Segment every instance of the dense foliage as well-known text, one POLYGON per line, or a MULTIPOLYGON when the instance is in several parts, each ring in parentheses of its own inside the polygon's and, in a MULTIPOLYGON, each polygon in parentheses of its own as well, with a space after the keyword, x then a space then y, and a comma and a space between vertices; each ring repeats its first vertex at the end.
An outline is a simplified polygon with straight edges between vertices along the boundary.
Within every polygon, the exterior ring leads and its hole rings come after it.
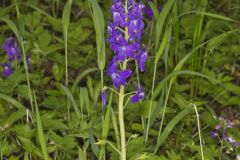
POLYGON ((37 159, 70 160, 77 159, 81 160, 98 159, 124 159, 122 143, 126 143, 126 159, 163 160, 212 160, 216 159, 225 160, 240 160, 240 28, 240 0, 166 0, 68 0, 64 1, 56 0, 1 0, 0 5, 0 118, 0 160, 33 160, 37 159))

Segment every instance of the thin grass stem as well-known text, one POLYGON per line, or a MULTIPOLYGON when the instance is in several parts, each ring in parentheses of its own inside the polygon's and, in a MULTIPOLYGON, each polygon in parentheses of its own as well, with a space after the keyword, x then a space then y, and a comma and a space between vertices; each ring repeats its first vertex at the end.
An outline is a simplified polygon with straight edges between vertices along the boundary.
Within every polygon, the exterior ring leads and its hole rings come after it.
POLYGON ((192 104, 194 107, 194 108, 196 115, 197 119, 198 131, 199 136, 200 146, 201 156, 202 160, 205 160, 204 155, 203 147, 202 140, 201 131, 200 120, 198 112, 196 105, 192 103, 192 104))

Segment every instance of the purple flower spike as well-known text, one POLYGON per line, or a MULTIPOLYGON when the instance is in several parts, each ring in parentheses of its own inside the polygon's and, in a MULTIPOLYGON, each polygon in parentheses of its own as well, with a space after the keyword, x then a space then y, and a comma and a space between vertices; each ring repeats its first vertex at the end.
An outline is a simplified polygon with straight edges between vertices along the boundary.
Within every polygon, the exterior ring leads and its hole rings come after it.
POLYGON ((106 106, 107 104, 107 97, 106 90, 103 90, 101 94, 101 97, 103 106, 106 106))
POLYGON ((9 39, 8 37, 2 47, 7 53, 7 56, 10 63, 11 61, 19 59, 21 56, 20 51, 18 47, 17 42, 13 37, 9 37, 9 39))
POLYGON ((132 71, 123 64, 132 59, 136 59, 139 63, 139 67, 141 71, 144 71, 144 66, 147 59, 147 54, 142 51, 140 47, 140 43, 142 36, 142 31, 144 27, 144 23, 143 21, 144 17, 142 12, 145 6, 141 1, 137 2, 134 0, 128 0, 126 5, 125 1, 119 0, 113 0, 113 4, 111 9, 112 13, 112 21, 109 22, 108 29, 108 36, 107 40, 110 44, 110 47, 115 54, 113 60, 108 64, 107 74, 110 76, 115 87, 118 88, 122 85, 127 85, 127 78, 131 77, 132 71), (126 11, 125 6, 127 9, 126 11))
POLYGON ((13 72, 13 70, 12 70, 10 65, 6 63, 4 64, 2 64, 3 69, 2 74, 4 77, 9 77, 13 72))
POLYGON ((131 102, 134 103, 138 102, 139 100, 143 100, 144 99, 144 95, 143 88, 141 87, 137 87, 137 93, 133 96, 131 98, 131 102))

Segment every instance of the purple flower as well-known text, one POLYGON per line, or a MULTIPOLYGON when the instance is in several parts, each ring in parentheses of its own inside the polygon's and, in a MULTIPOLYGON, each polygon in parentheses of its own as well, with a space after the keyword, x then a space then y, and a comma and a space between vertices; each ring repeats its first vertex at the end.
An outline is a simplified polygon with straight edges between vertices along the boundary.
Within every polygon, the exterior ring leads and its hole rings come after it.
POLYGON ((215 126, 216 131, 217 130, 221 128, 222 127, 221 124, 219 124, 215 126))
POLYGON ((112 47, 113 50, 118 52, 118 58, 121 62, 126 61, 124 60, 128 57, 134 58, 135 54, 135 53, 139 48, 139 44, 136 43, 130 44, 127 43, 126 40, 122 40, 120 44, 113 44, 112 47))
POLYGON ((138 102, 139 100, 143 100, 144 99, 144 95, 143 88, 138 86, 137 89, 137 93, 133 96, 131 98, 131 102, 134 103, 138 102))
POLYGON ((101 97, 103 106, 106 106, 107 102, 107 97, 106 90, 103 90, 101 94, 101 97))
POLYGON ((137 18, 139 19, 134 19, 130 21, 129 25, 128 32, 130 36, 129 40, 132 41, 137 41, 141 40, 142 34, 142 29, 144 28, 144 24, 142 18, 137 18))
POLYGON ((234 140, 233 144, 237 149, 240 145, 239 142, 235 141, 234 140))
POLYGON ((119 71, 117 67, 118 67, 117 62, 118 64, 116 56, 110 63, 108 67, 108 72, 107 70, 108 75, 112 78, 112 81, 115 87, 118 88, 122 85, 125 85, 127 81, 126 80, 127 78, 131 76, 132 72, 132 71, 128 69, 120 71, 119 71))
POLYGON ((3 64, 2 65, 3 69, 2 74, 4 77, 9 77, 13 72, 13 70, 12 70, 10 65, 6 63, 5 63, 3 64))
POLYGON ((239 147, 239 142, 232 138, 233 137, 226 137, 228 136, 224 137, 225 141, 229 142, 230 143, 236 147, 239 147))
POLYGON ((152 19, 153 18, 154 14, 151 8, 150 7, 146 7, 144 10, 147 16, 152 19))
POLYGON ((214 138, 218 136, 218 133, 215 131, 211 131, 210 135, 214 138))
POLYGON ((28 69, 31 67, 31 53, 26 56, 26 61, 28 69))
POLYGON ((8 61, 11 62, 11 61, 19 59, 21 56, 20 51, 18 47, 18 45, 16 39, 12 38, 14 37, 9 37, 9 39, 8 37, 2 47, 7 53, 8 61))
POLYGON ((141 50, 139 50, 139 52, 136 56, 135 58, 138 62, 141 73, 142 72, 145 70, 145 64, 148 58, 147 53, 145 51, 141 50))
MULTIPOLYGON (((144 10, 146 15, 151 19, 153 18, 154 14, 152 9, 150 8, 152 7, 145 7, 145 9, 144 10)), ((158 6, 158 12, 161 12, 162 8, 162 6, 158 6)), ((148 2, 151 2, 153 0, 148 0, 148 2)))
POLYGON ((234 122, 230 121, 228 121, 227 124, 227 128, 233 128, 234 126, 234 122))

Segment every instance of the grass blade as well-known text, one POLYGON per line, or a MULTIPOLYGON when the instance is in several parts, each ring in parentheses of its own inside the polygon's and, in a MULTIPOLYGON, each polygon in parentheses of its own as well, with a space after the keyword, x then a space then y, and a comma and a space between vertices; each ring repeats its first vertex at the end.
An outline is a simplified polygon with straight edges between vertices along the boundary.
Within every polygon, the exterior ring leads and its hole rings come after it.
POLYGON ((1 94, 0 92, 0 99, 2 99, 10 103, 14 106, 19 109, 21 109, 26 108, 24 106, 13 98, 7 95, 1 94))
POLYGON ((98 68, 91 68, 87 69, 81 73, 81 74, 76 77, 72 87, 72 93, 74 93, 76 89, 78 84, 81 80, 81 79, 87 75, 88 74, 92 72, 94 72, 98 70, 98 68))
POLYGON ((97 1, 98 0, 89 0, 89 3, 92 15, 93 20, 96 33, 96 40, 97 48, 98 62, 98 66, 100 70, 103 70, 105 67, 105 63, 106 51, 105 44, 104 31, 105 27, 104 18, 102 11, 97 1))
POLYGON ((149 5, 153 12, 155 18, 157 19, 159 15, 159 13, 158 9, 154 3, 150 1, 149 2, 148 1, 149 5))
POLYGON ((40 115, 37 102, 36 99, 35 92, 34 94, 34 98, 36 113, 37 130, 37 132, 40 144, 41 147, 44 160, 49 160, 48 154, 47 150, 46 141, 43 129, 40 115))
MULTIPOLYGON (((107 109, 104 122, 102 133, 102 140, 105 141, 106 141, 108 134, 110 126, 111 112, 112 96, 112 92, 111 92, 108 105, 107 108, 107 109)), ((105 144, 102 144, 101 147, 99 156, 99 160, 102 160, 104 155, 105 149, 105 144)))
POLYGON ((68 98, 71 102, 73 106, 78 119, 80 119, 81 115, 80 111, 74 98, 72 94, 69 90, 69 89, 64 86, 61 84, 60 85, 61 87, 68 98))
POLYGON ((155 150, 159 150, 157 149, 165 142, 167 138, 174 128, 180 121, 181 120, 190 113, 191 110, 192 112, 192 107, 191 109, 190 107, 185 109, 179 113, 171 120, 163 131, 157 142, 157 144, 155 150))
POLYGON ((70 15, 72 3, 72 0, 68 0, 64 7, 62 18, 63 32, 64 41, 65 51, 64 49, 65 53, 65 85, 68 86, 68 30, 70 22, 70 15))
POLYGON ((160 14, 157 19, 156 30, 156 40, 155 45, 156 43, 156 48, 158 48, 159 43, 163 28, 164 23, 165 25, 165 21, 167 17, 167 16, 169 13, 175 1, 176 3, 176 0, 168 0, 162 10, 160 14))

